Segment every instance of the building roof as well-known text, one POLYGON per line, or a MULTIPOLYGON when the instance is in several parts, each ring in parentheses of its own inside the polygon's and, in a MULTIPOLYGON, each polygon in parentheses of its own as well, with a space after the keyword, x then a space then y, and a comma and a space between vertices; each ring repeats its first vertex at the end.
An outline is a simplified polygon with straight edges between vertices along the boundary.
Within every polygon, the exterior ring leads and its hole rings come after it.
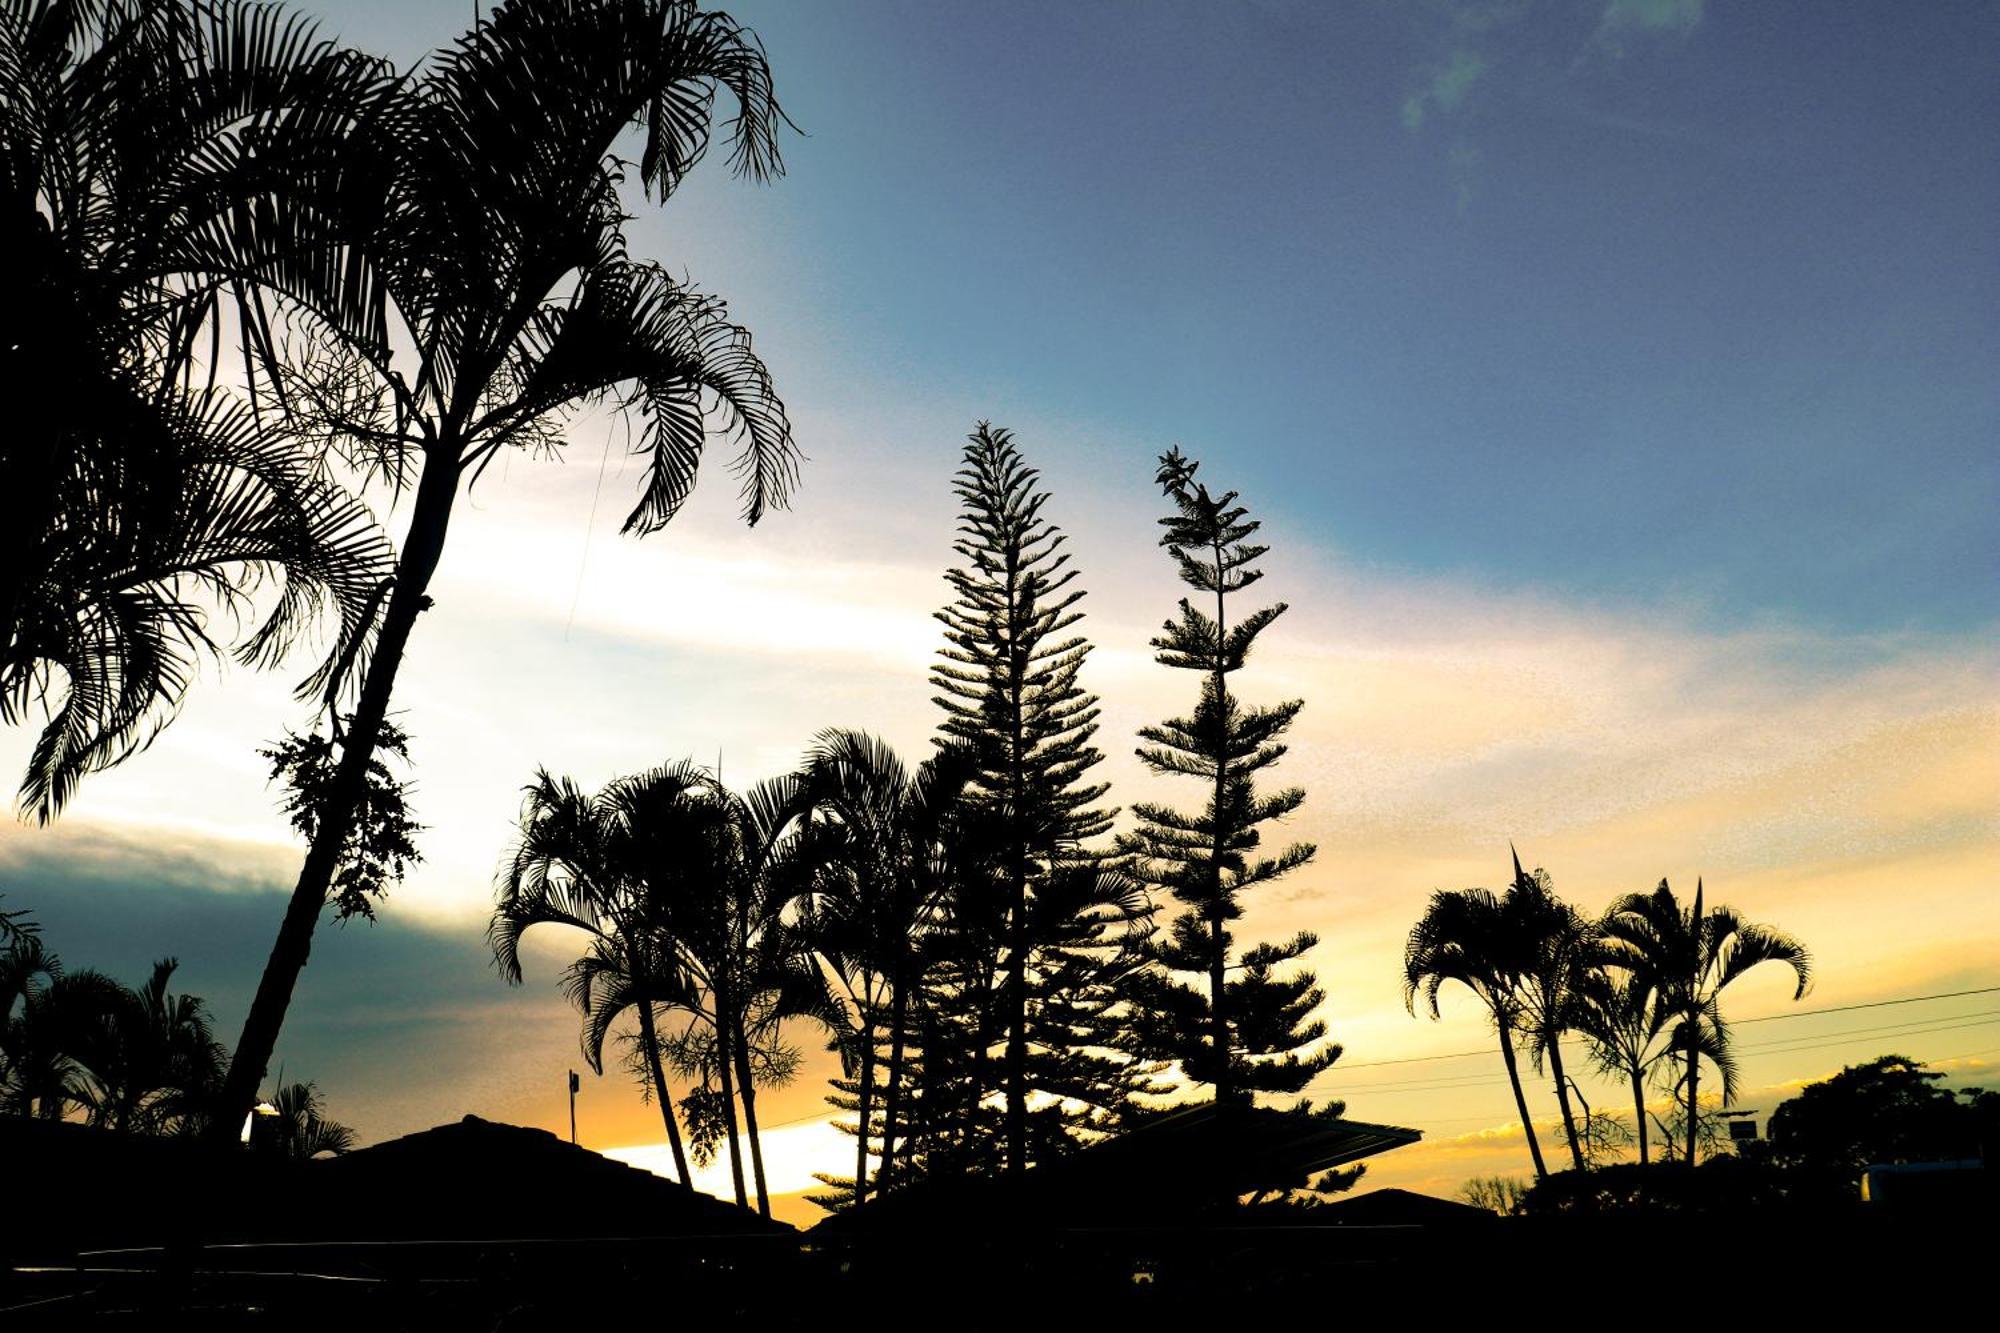
POLYGON ((1382 1226, 1440 1226, 1481 1225, 1499 1222, 1499 1215, 1491 1210, 1457 1201, 1396 1188, 1384 1188, 1323 1204, 1314 1211, 1314 1221, 1343 1225, 1382 1226))
POLYGON ((1341 1166, 1420 1140, 1420 1131, 1266 1108, 1204 1105, 1176 1109, 1102 1143, 1033 1168, 1019 1176, 987 1176, 926 1180, 821 1222, 815 1233, 906 1229, 944 1222, 1002 1230, 1059 1219, 1070 1228, 1178 1226, 1213 1213, 1217 1203, 1259 1190, 1305 1185, 1313 1173, 1341 1166))
POLYGON ((461 1120, 307 1165, 301 1191, 307 1195, 301 1225, 287 1229, 319 1239, 556 1239, 610 1237, 778 1235, 793 1229, 668 1179, 561 1140, 547 1131, 498 1123, 467 1115, 461 1120))

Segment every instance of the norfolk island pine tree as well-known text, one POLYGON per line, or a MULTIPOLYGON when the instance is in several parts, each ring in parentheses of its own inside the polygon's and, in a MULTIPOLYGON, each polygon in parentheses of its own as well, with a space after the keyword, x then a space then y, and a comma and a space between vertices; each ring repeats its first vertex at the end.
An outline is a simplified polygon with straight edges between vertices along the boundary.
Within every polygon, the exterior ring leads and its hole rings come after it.
POLYGON ((1296 1092, 1341 1055, 1338 1044, 1319 1046, 1327 1027, 1311 1015, 1323 997, 1311 972, 1275 973, 1318 943, 1312 932, 1246 949, 1232 965, 1229 923, 1242 915, 1241 895, 1306 863, 1315 852, 1311 844, 1295 843, 1270 856, 1260 856, 1262 825, 1282 820, 1304 802, 1302 788, 1259 795, 1254 778, 1287 753, 1280 738, 1304 704, 1296 700, 1269 707, 1244 707, 1230 689, 1230 677, 1243 667, 1257 636, 1288 608, 1281 603, 1251 612, 1232 623, 1229 598, 1262 577, 1253 564, 1269 549, 1250 541, 1260 527, 1231 491, 1217 497, 1194 477, 1199 466, 1175 449, 1160 458, 1157 481, 1173 508, 1161 539, 1184 581, 1213 603, 1212 615, 1186 598, 1152 644, 1162 665, 1201 673, 1196 712, 1142 730, 1138 756, 1154 773, 1195 778, 1206 787, 1206 803, 1197 814, 1150 803, 1133 806, 1139 824, 1120 844, 1139 880, 1170 893, 1186 907, 1152 951, 1165 972, 1199 975, 1206 986, 1191 986, 1155 972, 1135 977, 1134 1035, 1143 1053, 1177 1061, 1187 1079, 1214 1086, 1216 1103, 1226 1105, 1265 1092, 1296 1092))
MULTIPOLYGON (((974 771, 969 796, 995 852, 1005 963, 999 982, 998 1026, 1005 1031, 1005 1161, 1010 1172, 1027 1166, 1030 915, 1037 886, 1086 855, 1083 845, 1109 830, 1112 814, 1091 806, 1109 789, 1084 778, 1102 756, 1093 744, 1098 701, 1078 684, 1078 672, 1092 645, 1072 629, 1082 619, 1064 534, 1041 514, 1049 498, 1007 431, 980 421, 969 437, 953 484, 962 506, 955 551, 965 563, 946 572, 955 599, 937 614, 947 638, 931 676, 945 736, 969 747, 974 771)), ((973 1052, 974 1084, 984 1084, 984 1050, 973 1052)))

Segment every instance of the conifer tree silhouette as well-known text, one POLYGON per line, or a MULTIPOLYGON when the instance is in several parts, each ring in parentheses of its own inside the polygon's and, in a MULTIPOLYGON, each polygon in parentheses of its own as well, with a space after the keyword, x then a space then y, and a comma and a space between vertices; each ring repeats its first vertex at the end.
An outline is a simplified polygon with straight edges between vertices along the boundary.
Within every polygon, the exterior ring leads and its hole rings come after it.
POLYGON ((1038 488, 1038 473, 1023 461, 1010 433, 982 421, 968 438, 954 488, 963 506, 954 549, 964 563, 946 573, 955 599, 938 614, 947 640, 931 676, 946 735, 969 746, 976 771, 972 790, 992 833, 996 887, 1001 897, 1004 963, 998 977, 998 1010, 991 1018, 994 1034, 1004 1030, 1005 1160, 1010 1172, 1027 1166, 1030 954, 1034 900, 1054 876, 1084 859, 1083 844, 1109 830, 1111 813, 1092 806, 1108 789, 1084 777, 1102 756, 1091 742, 1096 729, 1097 699, 1078 684, 1078 672, 1092 645, 1073 629, 1083 617, 1063 533, 1041 515, 1049 494, 1038 488))
POLYGON ((1194 986, 1153 971, 1137 978, 1136 1049, 1178 1062, 1190 1081, 1213 1085, 1218 1104, 1248 1098, 1257 1092, 1294 1092, 1339 1057, 1338 1045, 1320 1046, 1326 1024, 1310 1016, 1324 996, 1310 971, 1277 974, 1318 942, 1310 931, 1288 941, 1255 945, 1232 962, 1230 922, 1241 916, 1240 896, 1308 862, 1315 848, 1303 842, 1263 856, 1260 827, 1294 812, 1306 797, 1300 788, 1259 795, 1254 778, 1287 753, 1280 738, 1303 705, 1299 699, 1268 707, 1245 707, 1232 692, 1228 678, 1243 667, 1256 637, 1287 609, 1282 602, 1231 620, 1230 597, 1262 577, 1252 564, 1268 551, 1250 540, 1259 528, 1233 491, 1216 496, 1194 478, 1198 465, 1174 449, 1161 457, 1156 480, 1174 507, 1161 540, 1185 582, 1212 600, 1212 614, 1185 598, 1153 643, 1160 664, 1203 674, 1196 711, 1142 730, 1138 756, 1153 772, 1196 778, 1207 788, 1207 801, 1198 813, 1184 813, 1155 803, 1134 804, 1139 827, 1120 841, 1139 880, 1169 892, 1186 907, 1152 951, 1167 972, 1202 977, 1194 986))

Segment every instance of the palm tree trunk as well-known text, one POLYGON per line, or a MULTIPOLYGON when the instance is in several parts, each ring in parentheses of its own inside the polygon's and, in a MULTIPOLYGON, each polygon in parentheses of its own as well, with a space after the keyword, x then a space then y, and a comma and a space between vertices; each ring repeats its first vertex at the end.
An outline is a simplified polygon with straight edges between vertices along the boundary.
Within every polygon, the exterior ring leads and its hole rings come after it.
POLYGON ((638 1006, 642 1046, 662 1116, 674 1162, 680 1183, 691 1187, 691 1179, 677 1122, 663 1068, 652 1003, 647 1001, 638 1006))
POLYGON ((434 442, 426 451, 410 525, 398 563, 395 584, 368 665, 361 693, 346 735, 331 791, 234 1051, 209 1137, 222 1146, 234 1145, 266 1073, 299 976, 308 961, 313 935, 363 796, 367 770, 390 700, 395 680, 416 616, 430 605, 426 591, 443 550, 459 475, 456 440, 448 438, 434 442))
POLYGON ((1687 1076, 1687 1165, 1691 1169, 1696 1165, 1698 1117, 1698 1094, 1699 1031, 1697 1025, 1691 1024, 1688 1051, 1689 1066, 1687 1076))
POLYGON ((1642 1072, 1635 1065, 1630 1074, 1635 1104, 1635 1122, 1637 1129, 1639 1160, 1643 1166, 1648 1163, 1648 1131, 1642 1072))
POLYGON ((907 993, 901 978, 900 970, 895 981, 896 990, 892 1006, 890 1055, 884 1113, 882 1167, 877 1183, 877 1194, 886 1194, 893 1186, 893 1172, 901 1106, 907 1011, 907 993))
POLYGON ((717 996, 715 1026, 716 1051, 735 1201, 739 1207, 748 1207, 736 1108, 734 1075, 730 1037, 733 1021, 728 1017, 722 997, 717 996))
POLYGON ((769 1218, 771 1214, 755 1106, 756 1096, 753 1073, 749 1058, 749 1042, 740 1027, 732 1041, 737 1065, 740 1095, 743 1103, 745 1128, 752 1165, 758 1210, 761 1216, 769 1218))
POLYGON ((1559 1106, 1575 1169, 1580 1172, 1585 1171, 1587 1166, 1581 1147, 1578 1130, 1571 1104, 1568 1085, 1560 1053, 1560 1033, 1547 1043, 1559 1106))
POLYGON ((1548 1173, 1537 1135, 1530 1116, 1520 1078, 1509 1026, 1502 1022, 1499 1029, 1502 1053, 1538 1180, 1547 1178, 1548 1173))
POLYGON ((854 1187, 854 1202, 857 1207, 866 1199, 869 1156, 869 1143, 872 1112, 875 1044, 872 1019, 864 1006, 862 1010, 860 1073, 858 1092, 857 1154, 854 1187))

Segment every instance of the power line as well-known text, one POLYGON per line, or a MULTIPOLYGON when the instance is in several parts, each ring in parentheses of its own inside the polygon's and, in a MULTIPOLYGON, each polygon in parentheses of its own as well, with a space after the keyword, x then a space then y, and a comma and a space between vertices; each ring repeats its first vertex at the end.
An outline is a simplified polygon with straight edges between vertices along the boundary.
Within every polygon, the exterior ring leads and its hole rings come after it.
MULTIPOLYGON (((1517 1126, 1514 1108, 1503 1104, 1486 1113, 1445 1117, 1411 1114, 1406 1121, 1417 1127, 1440 1127, 1463 1124, 1483 1124, 1498 1129, 1511 1130, 1517 1126)), ((1936 1065, 2000 1052, 2000 1045, 1930 1058, 1925 1064, 1936 1065)), ((1536 1117, 1537 1128, 1559 1128, 1560 1121, 1552 1116, 1536 1117)), ((1494 1086, 1506 1086, 1506 1079, 1483 1079, 1486 1084, 1494 1086)))
MULTIPOLYGON (((1935 1020, 1852 1029, 1840 1034, 1818 1034, 1741 1048, 1746 1055, 1782 1055, 1899 1037, 1911 1037, 1992 1025, 2000 1020, 2000 1009, 1967 1014, 1938 1016, 1950 1020, 1942 1023, 1935 1020)), ((1483 1086, 1503 1086, 1509 1082, 1504 1076, 1473 1074, 1399 1080, 1347 1086, 1339 1090, 1341 1096, 1364 1092, 1382 1095, 1416 1092, 1443 1092, 1483 1086)), ((1339 1072, 1337 1067, 1328 1074, 1339 1072)))
MULTIPOLYGON (((1784 1019, 1794 1019, 1968 996, 2000 993, 2000 986, 1987 987, 1809 1010, 1785 1012, 1732 1021, 1732 1027, 1784 1019)), ((1328 1073, 1337 1073, 1360 1069, 1442 1061, 1496 1054, 1494 1048, 1488 1047, 1478 1049, 1416 1057, 1409 1057, 1361 1062, 1341 1062, 1328 1073)), ((1581 1045, 1581 1038, 1565 1040, 1566 1045, 1581 1045)))
MULTIPOLYGON (((1987 987, 1777 1014, 1734 1021, 1731 1026, 1905 1005, 1952 998, 2000 993, 2000 986, 1987 987)), ((1505 1085, 1508 1080, 1487 1075, 1460 1075, 1435 1078, 1350 1086, 1341 1092, 1380 1092, 1448 1091, 1486 1085, 1505 1085)), ((1853 1029, 1838 1038, 1821 1042, 1819 1037, 1800 1038, 1743 1048, 1746 1054, 1786 1054, 1842 1045, 1878 1034, 1890 1034, 1892 1029, 1912 1024, 1896 1024, 1873 1028, 1853 1029), (1792 1047, 1795 1041, 1811 1041, 1819 1044, 1792 1047)), ((1497 1054, 1493 1047, 1469 1051, 1352 1063, 1343 1062, 1319 1077, 1360 1069, 1406 1065, 1497 1054)), ((1989 1010, 1953 1018, 1982 1020, 1923 1027, 1893 1035, 1913 1036, 1987 1025, 2000 1010, 1989 1010)), ((762 1130, 778 1129, 842 1113, 831 1111, 812 1113, 761 1125, 762 1130)), ((2000 1049, 1996 1047, 1938 1059, 1962 1059, 2000 1049)), ((1488 1117, 1464 1117, 1459 1120, 1484 1119, 1488 1117)), ((1580 1044, 1575 1039, 1564 1044, 1580 1044)))
POLYGON ((1921 996, 1824 1008, 1813 1010, 1784 1012, 1747 1019, 1735 1020, 1735 1026, 1786 1019, 1799 1018, 1877 1008, 1949 998, 2000 993, 2000 985, 1921 996))
MULTIPOLYGON (((1877 1035, 1850 1036, 1833 1040, 1786 1045, 1776 1049, 1766 1048, 1752 1052, 1758 1054, 1788 1054, 1828 1048, 1848 1044, 1857 1040, 1877 1041, 1884 1039, 1877 1035)), ((1988 1026, 1999 1020, 1992 1018, 1983 1018, 1967 1022, 1947 1024, 1902 1032, 1899 1036, 1914 1036, 1988 1026)))
POLYGON ((1952 1023, 1962 1020, 1979 1019, 2000 1016, 2000 1009, 1988 1009, 1949 1015, 1935 1015, 1922 1019, 1889 1024, 1854 1028, 1840 1029, 1833 1033, 1803 1034, 1789 1038, 1780 1038, 1746 1045, 1739 1048, 1746 1051, 1758 1051, 1772 1049, 1800 1041, 1816 1041, 1832 1035, 1846 1035, 1893 1034, 1902 1029, 1917 1028, 1939 1023, 1952 1023))

